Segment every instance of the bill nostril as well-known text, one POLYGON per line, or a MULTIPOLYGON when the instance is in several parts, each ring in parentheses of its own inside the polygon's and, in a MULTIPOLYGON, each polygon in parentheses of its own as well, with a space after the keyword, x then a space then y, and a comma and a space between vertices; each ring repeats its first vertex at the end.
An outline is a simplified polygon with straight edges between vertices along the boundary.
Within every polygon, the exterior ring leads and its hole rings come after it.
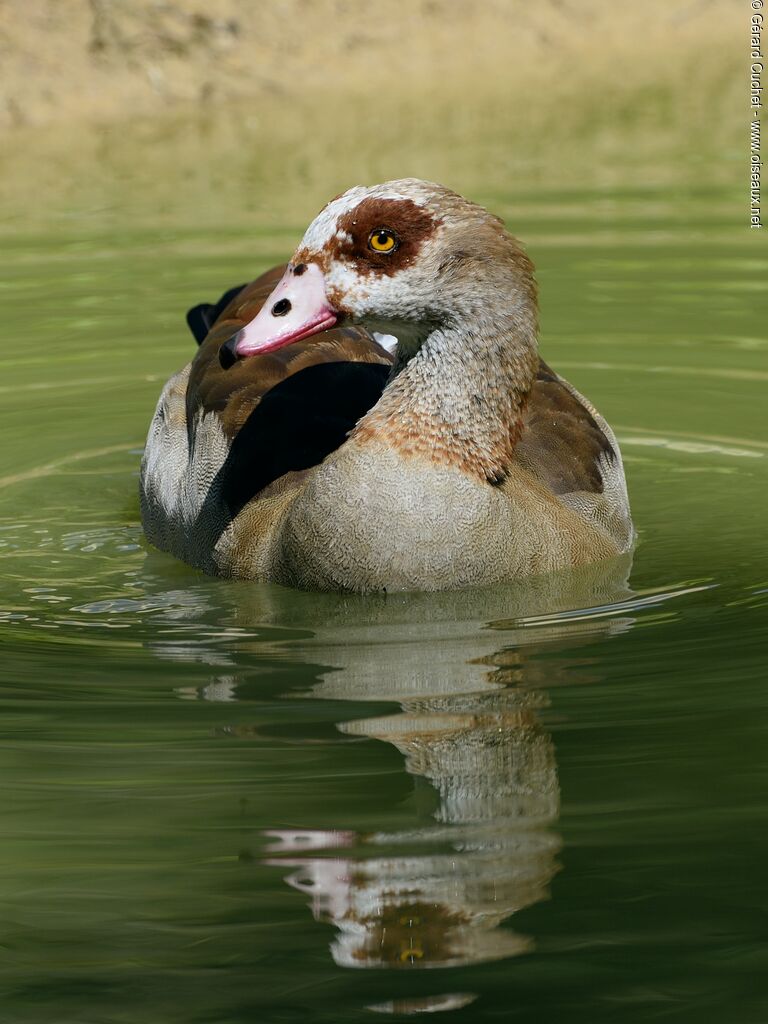
POLYGON ((274 304, 271 310, 271 314, 276 317, 285 316, 291 309, 291 302, 287 299, 283 298, 274 304))

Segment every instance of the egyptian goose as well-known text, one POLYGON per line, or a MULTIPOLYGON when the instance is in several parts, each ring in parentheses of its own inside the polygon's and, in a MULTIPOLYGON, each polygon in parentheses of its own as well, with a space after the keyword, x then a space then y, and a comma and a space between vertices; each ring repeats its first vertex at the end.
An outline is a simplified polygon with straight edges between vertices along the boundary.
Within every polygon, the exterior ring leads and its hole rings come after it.
POLYGON ((149 542, 212 574, 269 581, 310 589, 361 591, 435 590, 485 584, 601 560, 629 550, 633 534, 621 457, 613 431, 587 400, 539 359, 537 348, 537 292, 531 262, 498 218, 444 187, 414 178, 352 188, 329 203, 311 223, 291 262, 226 295, 217 307, 197 306, 188 319, 203 343, 191 363, 167 382, 149 431, 141 474, 142 519, 149 542))

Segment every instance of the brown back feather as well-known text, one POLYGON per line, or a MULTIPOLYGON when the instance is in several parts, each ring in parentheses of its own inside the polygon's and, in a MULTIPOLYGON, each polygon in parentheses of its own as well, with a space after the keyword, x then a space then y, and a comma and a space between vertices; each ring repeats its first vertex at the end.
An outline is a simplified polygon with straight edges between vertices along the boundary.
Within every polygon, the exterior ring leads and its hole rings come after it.
POLYGON ((524 418, 523 429, 515 450, 515 461, 538 477, 557 495, 580 491, 599 493, 603 492, 603 481, 599 464, 602 456, 615 457, 611 444, 589 411, 547 365, 544 361, 540 360, 538 375, 531 390, 524 418))

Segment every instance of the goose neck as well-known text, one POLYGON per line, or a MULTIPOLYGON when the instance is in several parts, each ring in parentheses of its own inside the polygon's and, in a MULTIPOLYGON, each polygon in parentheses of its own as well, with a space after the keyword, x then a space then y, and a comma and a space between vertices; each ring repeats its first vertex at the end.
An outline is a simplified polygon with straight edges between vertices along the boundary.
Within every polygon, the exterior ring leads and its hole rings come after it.
POLYGON ((538 368, 535 318, 506 317, 474 319, 471 327, 466 323, 433 328, 409 359, 407 350, 398 354, 391 379, 376 407, 361 420, 352 436, 383 442, 405 454, 416 455, 454 466, 496 484, 505 478, 522 425, 522 414, 538 368))

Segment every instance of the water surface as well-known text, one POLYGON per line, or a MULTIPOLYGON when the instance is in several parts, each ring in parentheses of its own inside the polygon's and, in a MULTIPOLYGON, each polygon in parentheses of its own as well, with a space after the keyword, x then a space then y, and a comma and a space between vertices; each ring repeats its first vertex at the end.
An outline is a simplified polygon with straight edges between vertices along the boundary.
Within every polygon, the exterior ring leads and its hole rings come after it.
POLYGON ((291 217, 276 218, 264 181, 255 199, 213 195, 203 214, 181 184, 171 209, 143 194, 130 170, 90 205, 83 187, 43 219, 8 211, 2 282, 0 564, 2 843, 0 974, 4 1020, 26 1022, 354 1021, 432 1010, 459 1020, 757 1022, 768 1018, 764 900, 768 717, 764 664, 768 587, 765 505, 768 498, 766 256, 738 222, 736 190, 727 185, 600 184, 542 189, 490 165, 481 177, 450 181, 492 207, 528 245, 542 283, 543 355, 601 408, 620 436, 640 541, 633 559, 527 584, 459 594, 356 598, 209 579, 144 545, 137 513, 137 476, 143 438, 160 386, 193 352, 182 312, 286 257, 324 195, 305 187, 291 217))

